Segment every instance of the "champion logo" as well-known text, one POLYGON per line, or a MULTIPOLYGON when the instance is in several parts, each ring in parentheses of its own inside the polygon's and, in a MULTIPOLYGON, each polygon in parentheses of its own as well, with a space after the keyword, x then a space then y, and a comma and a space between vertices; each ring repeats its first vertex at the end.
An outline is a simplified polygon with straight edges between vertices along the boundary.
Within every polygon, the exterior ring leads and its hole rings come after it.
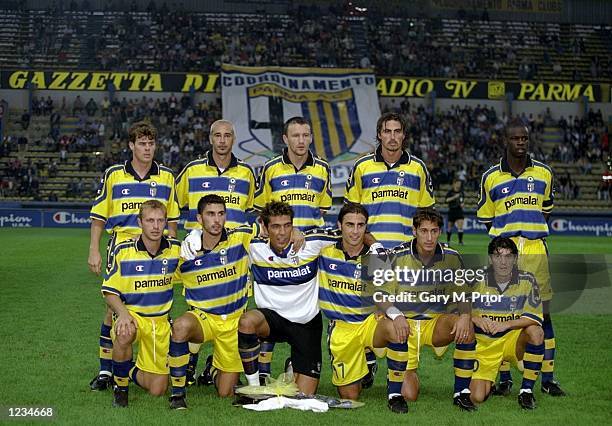
POLYGON ((140 272, 144 271, 144 266, 142 265, 137 265, 135 268, 136 271, 140 272))
POLYGON ((331 264, 330 264, 329 268, 332 270, 337 270, 337 264, 333 263, 331 264))
POLYGON ((281 186, 288 186, 289 184, 289 180, 283 180, 280 182, 281 186))
POLYGON ((375 178, 373 178, 372 181, 373 184, 377 184, 381 182, 380 181, 381 179, 377 177, 375 178))
POLYGON ((204 188, 209 188, 210 186, 210 182, 206 181, 204 182, 203 182, 201 186, 204 188))
POLYGON ((130 190, 127 188, 123 189, 122 188, 121 194, 124 195, 128 195, 130 194, 130 190))
POLYGON ((201 266, 202 264, 202 260, 200 259, 197 260, 195 260, 194 263, 196 266, 201 266))
POLYGON ((511 190, 507 187, 505 187, 501 190, 502 194, 508 194, 510 191, 511 190))

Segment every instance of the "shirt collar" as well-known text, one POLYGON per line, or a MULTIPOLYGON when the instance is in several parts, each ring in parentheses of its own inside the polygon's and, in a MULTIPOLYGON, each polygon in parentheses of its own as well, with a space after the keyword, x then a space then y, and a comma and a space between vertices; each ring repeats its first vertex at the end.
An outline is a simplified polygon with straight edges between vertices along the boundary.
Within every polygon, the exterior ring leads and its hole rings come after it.
MULTIPOLYGON (((219 169, 219 168, 214 159, 212 149, 208 151, 207 152, 208 164, 219 169)), ((237 157, 236 158, 232 152, 231 155, 230 163, 228 167, 229 170, 229 168, 237 166, 238 162, 237 157)))
POLYGON ((141 235, 136 242, 136 247, 138 251, 142 251, 147 253, 148 254, 153 258, 157 257, 158 256, 166 249, 170 248, 170 243, 165 236, 162 236, 160 246, 157 253, 153 254, 149 253, 142 239, 141 235))
POLYGON ((364 243, 364 245, 360 253, 356 256, 349 256, 348 254, 343 248, 342 240, 340 239, 335 243, 335 247, 339 250, 343 252, 346 261, 347 260, 356 260, 361 256, 363 256, 369 253, 370 246, 364 243))
MULTIPOLYGON (((225 228, 222 229, 221 237, 219 241, 215 246, 216 247, 220 244, 228 239, 227 233, 227 229, 225 228)), ((204 254, 211 252, 214 248, 210 250, 209 250, 202 248, 201 252, 204 254)))
MULTIPOLYGON (((409 164, 411 161, 411 157, 410 153, 405 150, 404 150, 399 160, 392 166, 395 167, 402 164, 409 164)), ((382 145, 379 144, 375 151, 375 160, 378 162, 382 162, 386 163, 382 155, 382 145)))
POLYGON ((127 160, 124 166, 125 172, 131 175, 138 181, 144 181, 149 179, 153 175, 159 175, 160 171, 159 164, 155 161, 153 161, 151 167, 142 179, 140 177, 133 167, 132 162, 127 160))
POLYGON ((487 286, 496 288, 502 293, 512 285, 514 284, 518 284, 518 269, 519 268, 515 267, 512 273, 510 281, 504 291, 501 291, 501 289, 496 282, 495 277, 492 266, 487 269, 487 286))
MULTIPOLYGON (((314 157, 311 151, 309 149, 308 154, 308 156, 303 166, 302 165, 302 169, 308 166, 314 166, 314 157)), ((283 150, 282 159, 284 164, 293 165, 288 155, 288 148, 284 148, 283 150)))
MULTIPOLYGON (((444 259, 444 252, 441 244, 437 243, 434 255, 430 261, 428 265, 423 265, 426 267, 430 267, 437 262, 444 259)), ((416 237, 411 242, 411 251, 414 257, 422 263, 421 259, 419 257, 416 245, 416 237)))
POLYGON ((510 173, 514 176, 517 176, 521 174, 530 167, 533 167, 533 162, 530 156, 528 154, 527 158, 527 162, 524 170, 520 173, 517 175, 510 167, 507 159, 507 155, 505 154, 501 157, 500 162, 500 170, 503 172, 510 173))

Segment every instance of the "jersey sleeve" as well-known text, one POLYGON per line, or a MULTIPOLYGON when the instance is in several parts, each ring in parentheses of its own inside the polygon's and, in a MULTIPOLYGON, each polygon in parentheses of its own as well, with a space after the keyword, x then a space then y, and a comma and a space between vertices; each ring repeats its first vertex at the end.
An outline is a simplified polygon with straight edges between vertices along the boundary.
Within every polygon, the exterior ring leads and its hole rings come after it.
POLYGON ((331 171, 329 165, 326 163, 324 167, 326 172, 326 179, 324 191, 320 199, 320 203, 319 208, 325 210, 329 210, 332 205, 332 200, 331 177, 331 171))
POLYGON ((255 209, 260 210, 270 201, 271 191, 269 180, 269 167, 267 164, 263 169, 259 178, 259 181, 255 193, 253 205, 255 209))
POLYGON ((492 222, 495 215, 495 207, 490 197, 489 192, 489 186, 488 181, 486 175, 483 175, 481 180, 479 201, 477 207, 477 217, 479 221, 483 223, 487 223, 492 222))
POLYGON ((362 181, 361 177, 362 173, 360 169, 357 164, 353 168, 350 174, 346 186, 344 202, 361 203, 362 189, 362 181))
POLYGON ((120 263, 121 254, 118 249, 112 254, 112 259, 107 266, 104 276, 104 278, 101 289, 103 296, 105 293, 114 294, 121 297, 124 289, 123 286, 123 281, 121 276, 120 263))
POLYGON ((548 179, 545 191, 544 198, 542 206, 542 212, 545 214, 549 214, 552 210, 554 206, 554 197, 555 187, 554 176, 551 170, 549 181, 548 179))
POLYGON ((249 187, 247 196, 246 211, 252 211, 254 207, 255 192, 257 184, 256 181, 255 174, 251 167, 247 165, 248 171, 248 179, 249 187))
POLYGON ((170 222, 177 222, 180 217, 180 212, 179 203, 177 197, 176 185, 173 177, 172 182, 170 195, 167 206, 167 220, 170 222))
POLYGON ((105 222, 111 216, 112 210, 112 173, 110 169, 105 172, 105 174, 101 180, 99 187, 90 212, 90 218, 100 220, 105 222))
POLYGON ((189 164, 181 171, 176 180, 176 196, 179 208, 184 208, 188 206, 189 198, 189 164))
POLYGON ((523 307, 523 311, 520 318, 527 318, 535 322, 539 325, 542 325, 543 319, 543 308, 541 299, 539 293, 539 288, 537 283, 534 277, 534 281, 532 282, 530 291, 526 301, 523 307))
POLYGON ((417 207, 431 207, 435 204, 435 200, 432 180, 427 168, 423 165, 422 169, 419 200, 417 207))
POLYGON ((342 238, 339 230, 335 229, 325 229, 315 228, 304 233, 306 243, 310 244, 315 251, 319 252, 326 247, 334 244, 342 238))

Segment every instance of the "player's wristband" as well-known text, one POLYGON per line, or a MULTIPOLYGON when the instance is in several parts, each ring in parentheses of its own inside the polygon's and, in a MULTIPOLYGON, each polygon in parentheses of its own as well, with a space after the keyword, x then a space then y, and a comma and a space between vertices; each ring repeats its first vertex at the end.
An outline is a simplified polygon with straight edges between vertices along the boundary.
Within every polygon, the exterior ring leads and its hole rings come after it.
POLYGON ((390 306, 392 307, 387 308, 386 312, 386 316, 392 320, 395 320, 397 317, 402 316, 403 316, 403 314, 399 309, 394 306, 390 306))

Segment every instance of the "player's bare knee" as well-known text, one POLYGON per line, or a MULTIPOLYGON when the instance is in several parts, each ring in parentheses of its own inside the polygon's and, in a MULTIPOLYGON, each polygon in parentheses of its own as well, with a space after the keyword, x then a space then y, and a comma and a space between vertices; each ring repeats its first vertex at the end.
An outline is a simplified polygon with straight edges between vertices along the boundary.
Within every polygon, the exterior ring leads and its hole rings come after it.
POLYGON ((338 389, 338 393, 341 398, 345 399, 358 400, 360 393, 359 389, 356 387, 345 388, 343 387, 339 387, 338 389))
POLYGON ((173 342, 182 342, 186 341, 190 333, 191 323, 187 319, 183 317, 179 317, 178 319, 173 322, 172 328, 172 332, 171 337, 173 342))
POLYGON ((238 328, 241 333, 250 334, 256 333, 257 325, 256 317, 248 312, 241 315, 239 321, 238 328))
POLYGON ((133 342, 136 336, 136 330, 132 330, 130 329, 127 333, 127 334, 116 335, 114 343, 114 345, 121 347, 126 347, 130 346, 133 342))
POLYGON ((232 387, 224 387, 226 388, 220 387, 222 388, 218 388, 217 391, 218 396, 224 398, 228 397, 232 397, 234 394, 232 387))
POLYGON ((164 396, 167 390, 167 382, 165 381, 155 381, 151 386, 149 390, 149 393, 154 396, 164 396))
POLYGON ((538 325, 531 325, 526 328, 526 332, 528 336, 529 340, 529 343, 535 345, 541 345, 544 341, 544 333, 542 327, 538 325))
POLYGON ((482 403, 486 398, 486 394, 483 387, 475 390, 471 390, 470 394, 470 398, 473 403, 482 403))

